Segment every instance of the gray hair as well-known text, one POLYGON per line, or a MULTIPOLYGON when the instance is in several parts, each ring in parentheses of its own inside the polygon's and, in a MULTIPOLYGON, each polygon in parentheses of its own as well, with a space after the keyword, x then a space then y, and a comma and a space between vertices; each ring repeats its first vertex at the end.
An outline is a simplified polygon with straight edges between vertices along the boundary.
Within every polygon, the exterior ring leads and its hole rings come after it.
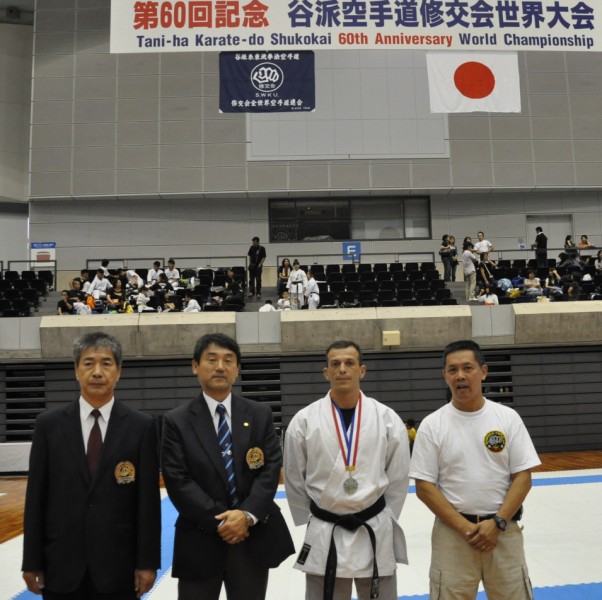
POLYGON ((115 338, 103 332, 95 332, 82 335, 75 340, 73 346, 73 357, 75 365, 78 365, 83 352, 90 349, 106 348, 110 350, 118 366, 122 365, 122 347, 120 342, 115 338))

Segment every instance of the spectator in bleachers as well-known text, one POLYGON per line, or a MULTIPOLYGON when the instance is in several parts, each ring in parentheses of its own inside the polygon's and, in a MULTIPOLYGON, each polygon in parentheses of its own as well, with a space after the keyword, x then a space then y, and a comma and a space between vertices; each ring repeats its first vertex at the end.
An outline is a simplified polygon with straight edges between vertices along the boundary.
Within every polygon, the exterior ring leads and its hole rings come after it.
POLYGON ((488 284, 486 284, 483 289, 482 289, 478 298, 479 302, 485 305, 499 305, 499 301, 498 297, 492 290, 491 286, 488 284))
POLYGON ((123 288, 123 284, 121 279, 117 279, 113 288, 108 292, 106 302, 108 307, 119 312, 125 312, 126 294, 123 288))
POLYGON ((153 261, 153 268, 149 269, 147 277, 147 283, 152 284, 159 279, 159 275, 163 273, 163 271, 161 268, 161 263, 158 261, 153 261))
POLYGON ((450 234, 449 239, 449 243, 451 259, 451 281, 454 282, 456 281, 456 272, 458 264, 458 249, 456 245, 456 241, 454 236, 450 234))
POLYGON ((280 298, 286 289, 291 270, 291 266, 289 258, 284 258, 281 264, 278 268, 278 294, 280 298))
POLYGON ((72 302, 85 302, 86 295, 81 289, 81 283, 78 277, 70 282, 71 288, 67 291, 67 295, 71 303, 72 302))
POLYGON ((159 290, 154 293, 155 299, 155 304, 157 312, 170 312, 176 310, 176 304, 172 300, 168 299, 166 290, 159 290))
POLYGON ((561 277, 555 267, 550 267, 549 270, 548 276, 545 281, 543 292, 544 295, 552 300, 552 299, 560 297, 563 293, 562 282, 561 277))
POLYGON ((547 237, 543 231, 543 228, 538 226, 536 229, 536 237, 534 242, 531 247, 535 250, 535 254, 538 268, 545 268, 548 266, 547 259, 547 244, 548 240, 547 237))
POLYGON ((69 293, 66 289, 61 292, 61 299, 57 305, 57 315, 70 315, 74 314, 81 315, 91 315, 91 309, 86 304, 75 297, 69 297, 69 293))
POLYGON ((579 250, 588 249, 593 249, 596 247, 590 243, 587 235, 581 235, 581 240, 578 246, 579 250))
POLYGON ((439 250, 439 254, 443 265, 444 273, 444 282, 451 282, 452 270, 452 265, 451 250, 449 242, 449 237, 447 233, 442 236, 442 241, 439 250))
POLYGON ((165 269, 165 273, 167 280, 172 286, 174 290, 179 288, 180 272, 175 266, 175 262, 173 258, 169 258, 167 265, 167 269, 165 269))
POLYGON ((540 280, 535 274, 534 270, 528 270, 528 277, 524 281, 524 292, 526 296, 533 297, 541 296, 543 293, 540 280))
POLYGON ((249 261, 248 265, 249 279, 249 297, 250 297, 256 294, 258 299, 261 297, 262 281, 262 270, 264 262, 266 258, 266 250, 260 243, 260 238, 256 236, 252 238, 252 244, 248 252, 249 261))
POLYGON ((90 285, 87 293, 92 296, 96 300, 105 300, 107 293, 112 287, 110 282, 108 278, 105 278, 103 269, 99 268, 96 273, 96 276, 90 285))
POLYGON ((241 284, 238 277, 234 273, 233 269, 228 269, 227 273, 227 277, 224 283, 224 289, 222 293, 222 297, 225 298, 229 296, 242 298, 243 294, 241 284))
POLYGON ((564 253, 570 257, 574 257, 578 255, 578 249, 573 239, 572 235, 566 235, 564 246, 564 253))
POLYGON ((473 251, 474 246, 471 241, 466 241, 463 246, 462 261, 465 284, 465 295, 466 301, 476 301, 476 268, 475 263, 479 263, 479 258, 473 251))
POLYGON ((201 307, 197 300, 193 296, 191 290, 185 290, 183 298, 184 308, 183 312, 188 313, 196 313, 201 312, 201 307))
POLYGON ((74 282, 79 282, 80 288, 84 293, 88 293, 86 288, 89 288, 91 282, 89 280, 89 271, 86 269, 82 269, 80 272, 80 276, 73 279, 70 283, 70 287, 73 288, 74 286, 74 282))
POLYGON ((602 250, 600 250, 597 255, 597 257, 594 264, 595 264, 595 268, 598 273, 602 273, 602 250))
POLYGON ((307 277, 305 272, 300 268, 300 264, 298 260, 294 260, 293 265, 293 270, 292 270, 287 283, 287 288, 289 292, 291 303, 291 309, 296 310, 302 308, 304 301, 304 292, 307 285, 307 277))
POLYGON ((108 259, 103 259, 101 262, 100 270, 101 269, 102 269, 105 277, 108 277, 109 275, 108 264, 109 266, 110 262, 108 259))
POLYGON ((137 312, 142 313, 140 312, 149 311, 155 312, 155 309, 149 306, 148 305, 150 301, 149 290, 143 285, 136 296, 136 302, 137 312))
POLYGON ((267 299, 264 304, 264 305, 259 308, 257 312, 275 312, 276 310, 271 300, 267 299))
POLYGON ((583 265, 578 255, 564 252, 559 255, 559 262, 557 266, 559 270, 566 270, 571 268, 576 267, 581 271, 583 267, 583 265))
POLYGON ((130 270, 122 269, 120 276, 124 277, 127 281, 127 285, 134 291, 138 291, 144 286, 144 282, 142 278, 137 274, 135 270, 131 269, 130 270))
POLYGON ((484 262, 489 262, 489 253, 493 251, 494 247, 492 243, 485 239, 484 232, 480 231, 478 233, 478 240, 474 247, 474 253, 480 256, 481 260, 484 262))
POLYGON ((166 274, 162 272, 158 276, 157 280, 151 285, 149 289, 156 294, 159 292, 167 292, 172 293, 174 290, 172 285, 168 282, 166 274))
POLYGON ((318 284, 314 278, 313 270, 309 269, 307 274, 308 278, 307 284, 304 292, 307 299, 308 310, 316 310, 319 306, 320 301, 319 288, 318 284))
POLYGON ((291 304, 290 297, 288 291, 284 291, 282 294, 282 297, 278 300, 277 304, 279 309, 282 310, 291 310, 291 304))
POLYGON ((564 289, 568 299, 571 300, 578 300, 580 295, 581 291, 579 284, 578 277, 575 273, 570 273, 563 277, 564 285, 564 289))

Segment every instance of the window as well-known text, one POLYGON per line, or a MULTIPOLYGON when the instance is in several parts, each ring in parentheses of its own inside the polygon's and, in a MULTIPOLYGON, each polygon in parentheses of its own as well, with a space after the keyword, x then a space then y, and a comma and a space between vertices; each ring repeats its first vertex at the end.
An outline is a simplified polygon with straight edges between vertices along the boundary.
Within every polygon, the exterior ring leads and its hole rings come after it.
POLYGON ((430 203, 427 197, 415 198, 368 198, 309 200, 270 200, 270 242, 309 241, 412 239, 430 239, 430 203))

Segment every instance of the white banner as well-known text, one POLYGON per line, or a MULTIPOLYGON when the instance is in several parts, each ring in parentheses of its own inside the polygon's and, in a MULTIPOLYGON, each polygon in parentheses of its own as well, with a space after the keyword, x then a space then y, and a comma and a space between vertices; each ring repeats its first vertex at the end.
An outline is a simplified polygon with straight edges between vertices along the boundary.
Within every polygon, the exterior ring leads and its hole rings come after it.
POLYGON ((518 56, 516 52, 494 52, 480 53, 472 52, 426 52, 431 113, 450 113, 484 111, 489 112, 520 112, 521 108, 518 56))
POLYGON ((371 0, 111 0, 111 53, 126 53, 202 51, 264 51, 338 49, 520 50, 602 51, 602 40, 597 28, 598 0, 371 0))

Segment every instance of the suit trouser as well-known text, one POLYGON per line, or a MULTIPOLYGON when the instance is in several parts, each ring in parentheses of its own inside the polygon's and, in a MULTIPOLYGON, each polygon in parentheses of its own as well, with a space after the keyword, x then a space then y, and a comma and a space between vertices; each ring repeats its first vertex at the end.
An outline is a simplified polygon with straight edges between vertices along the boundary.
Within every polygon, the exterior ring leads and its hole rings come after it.
POLYGON ((87 571, 77 589, 69 593, 59 593, 46 589, 43 590, 42 598, 45 600, 135 600, 137 598, 134 587, 134 573, 132 573, 132 589, 128 592, 120 592, 104 594, 98 592, 95 588, 89 572, 87 571))
POLYGON ((534 600, 525 559, 522 532, 520 526, 515 522, 509 522, 506 532, 500 532, 495 550, 487 552, 481 552, 472 548, 462 536, 436 518, 432 533, 432 555, 430 571, 430 600, 472 600, 476 599, 479 582, 482 581, 489 600, 534 600))
POLYGON ((253 268, 249 267, 249 294, 261 293, 262 285, 262 267, 257 267, 253 268))
MULTIPOLYGON (((355 578, 336 578, 335 580, 335 587, 333 596, 333 600, 350 600, 352 593, 352 583, 355 582, 357 592, 359 600, 370 600, 371 577, 355 578)), ((397 600, 398 597, 397 592, 396 573, 389 576, 381 576, 379 579, 379 593, 378 600, 397 600)), ((324 576, 306 574, 306 600, 323 600, 324 576)))
POLYGON ((268 569, 258 565, 243 544, 232 545, 229 549, 224 569, 213 576, 202 580, 195 580, 179 579, 178 586, 178 600, 218 600, 223 582, 225 586, 228 600, 265 600, 268 580, 268 569))

